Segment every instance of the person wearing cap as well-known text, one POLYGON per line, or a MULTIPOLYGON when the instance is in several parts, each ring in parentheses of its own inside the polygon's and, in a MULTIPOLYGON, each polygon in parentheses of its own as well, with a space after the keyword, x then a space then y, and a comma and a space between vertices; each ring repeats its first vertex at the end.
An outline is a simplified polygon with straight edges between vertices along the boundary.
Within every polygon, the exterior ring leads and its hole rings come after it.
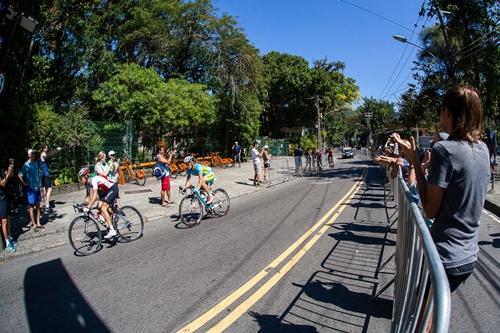
POLYGON ((267 145, 265 145, 262 150, 261 152, 261 156, 263 160, 263 165, 264 169, 263 174, 263 181, 266 182, 270 180, 269 177, 269 171, 271 159, 271 156, 269 152, 269 146, 267 145))
POLYGON ((118 182, 119 172, 119 161, 117 160, 115 151, 111 150, 108 153, 108 157, 109 159, 107 163, 109 168, 109 171, 108 178, 112 181, 116 183, 118 182))
POLYGON ((191 175, 198 176, 198 182, 196 187, 203 190, 208 194, 207 203, 208 204, 212 203, 214 196, 211 190, 211 186, 212 186, 216 179, 214 173, 210 167, 202 164, 196 163, 195 159, 191 156, 187 156, 184 160, 184 163, 188 164, 187 176, 185 181, 184 188, 186 188, 190 183, 191 175))
POLYGON ((40 222, 40 210, 41 194, 40 190, 41 186, 41 170, 39 162, 39 153, 34 149, 30 149, 28 152, 29 159, 24 164, 18 174, 19 180, 26 189, 26 195, 30 220, 30 227, 33 227, 36 232, 40 228, 44 228, 40 222))
POLYGON ((234 165, 236 164, 236 161, 238 161, 240 169, 241 167, 241 146, 239 146, 238 142, 234 142, 234 145, 232 146, 232 150, 234 165))

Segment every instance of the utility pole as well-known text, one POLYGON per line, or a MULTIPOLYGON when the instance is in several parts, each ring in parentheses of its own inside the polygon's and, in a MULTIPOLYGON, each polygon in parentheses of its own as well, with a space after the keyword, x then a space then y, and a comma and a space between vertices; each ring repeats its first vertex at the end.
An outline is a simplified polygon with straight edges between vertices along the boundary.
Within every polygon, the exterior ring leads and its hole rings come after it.
POLYGON ((322 144, 321 141, 322 141, 321 134, 321 117, 320 104, 319 106, 320 100, 320 98, 317 94, 315 97, 315 104, 317 111, 317 144, 318 150, 321 149, 322 144))
POLYGON ((447 33, 445 24, 442 16, 441 11, 438 7, 436 2, 435 0, 431 2, 433 4, 436 11, 437 16, 440 23, 440 26, 442 30, 445 41, 446 46, 448 55, 447 56, 444 63, 445 64, 447 73, 449 78, 452 82, 453 83, 455 83, 454 62, 453 56, 452 53, 452 49, 448 34, 447 33))
POLYGON ((372 142, 373 144, 372 132, 371 121, 373 114, 372 112, 366 112, 365 115, 366 118, 369 131, 369 134, 367 142, 367 148, 371 148, 372 142))

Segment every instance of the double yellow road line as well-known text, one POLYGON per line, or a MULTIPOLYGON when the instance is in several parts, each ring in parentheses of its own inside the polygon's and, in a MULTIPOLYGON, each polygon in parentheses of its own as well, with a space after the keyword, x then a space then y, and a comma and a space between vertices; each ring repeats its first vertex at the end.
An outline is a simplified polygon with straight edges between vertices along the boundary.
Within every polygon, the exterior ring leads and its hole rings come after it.
POLYGON ((266 282, 251 295, 214 326, 206 332, 221 332, 226 329, 246 312, 274 286, 289 272, 328 229, 331 225, 345 209, 346 205, 342 205, 351 199, 356 193, 362 182, 367 170, 365 170, 362 176, 351 188, 326 214, 280 255, 243 285, 189 324, 185 326, 178 331, 183 333, 195 331, 203 326, 223 311, 251 289, 282 263, 291 254, 307 239, 312 235, 311 239, 303 246, 266 282), (315 231, 322 227, 318 232, 315 231))

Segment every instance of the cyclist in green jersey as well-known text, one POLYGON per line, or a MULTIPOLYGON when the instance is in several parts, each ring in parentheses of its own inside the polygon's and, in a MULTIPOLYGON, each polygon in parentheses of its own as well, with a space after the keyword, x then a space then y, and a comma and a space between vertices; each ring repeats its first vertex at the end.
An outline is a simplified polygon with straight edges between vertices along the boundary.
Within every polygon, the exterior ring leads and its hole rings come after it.
POLYGON ((205 165, 197 163, 192 156, 188 156, 184 159, 184 163, 190 164, 188 165, 187 175, 184 187, 188 187, 192 175, 199 177, 197 187, 203 190, 208 194, 207 203, 210 204, 213 199, 213 195, 211 191, 211 186, 214 182, 216 180, 215 175, 211 168, 205 165))

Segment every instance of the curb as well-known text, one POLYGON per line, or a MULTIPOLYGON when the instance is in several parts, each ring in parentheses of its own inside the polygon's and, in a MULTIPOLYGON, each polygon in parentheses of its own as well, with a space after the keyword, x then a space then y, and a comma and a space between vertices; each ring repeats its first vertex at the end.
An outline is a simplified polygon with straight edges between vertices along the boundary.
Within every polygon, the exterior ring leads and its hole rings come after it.
POLYGON ((485 201, 484 208, 492 213, 497 216, 500 217, 500 206, 487 199, 485 201))

